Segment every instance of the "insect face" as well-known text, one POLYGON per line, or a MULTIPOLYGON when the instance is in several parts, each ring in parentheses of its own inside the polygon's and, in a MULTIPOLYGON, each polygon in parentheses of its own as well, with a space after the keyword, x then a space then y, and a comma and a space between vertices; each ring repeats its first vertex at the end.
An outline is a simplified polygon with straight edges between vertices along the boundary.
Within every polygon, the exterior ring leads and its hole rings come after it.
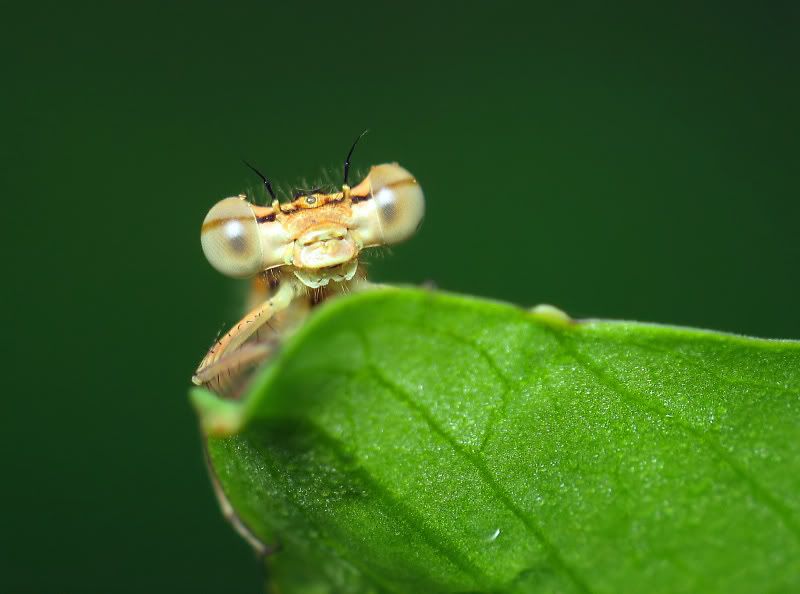
POLYGON ((284 228, 293 240, 292 252, 289 263, 299 269, 317 270, 340 265, 357 258, 361 246, 356 241, 350 231, 352 214, 350 201, 344 197, 344 193, 326 194, 317 193, 313 195, 301 197, 291 205, 295 209, 282 218, 284 228))
POLYGON ((265 270, 282 266, 293 266, 297 277, 310 287, 322 285, 328 269, 335 280, 351 277, 361 248, 394 244, 407 238, 414 233, 424 215, 424 199, 420 187, 408 171, 396 164, 385 164, 372 167, 368 176, 352 190, 346 184, 340 192, 328 194, 319 192, 299 197, 288 204, 279 204, 277 200, 269 207, 256 206, 241 196, 223 199, 210 210, 203 224, 201 238, 204 253, 211 264, 222 273, 234 277, 248 277, 265 270))

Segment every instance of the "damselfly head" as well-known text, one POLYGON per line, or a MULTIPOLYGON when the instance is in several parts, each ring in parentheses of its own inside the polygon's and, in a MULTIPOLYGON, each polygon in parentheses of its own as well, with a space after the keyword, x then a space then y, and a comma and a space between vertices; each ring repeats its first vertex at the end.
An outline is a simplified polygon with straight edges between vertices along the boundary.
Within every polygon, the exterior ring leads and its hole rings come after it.
POLYGON ((342 191, 328 194, 320 191, 299 196, 289 203, 281 204, 276 200, 269 206, 258 206, 247 201, 245 196, 226 198, 211 208, 202 226, 201 239, 203 250, 210 263, 223 274, 239 278, 252 276, 262 271, 281 266, 292 266, 298 271, 314 271, 314 279, 329 269, 338 271, 341 267, 356 261, 362 248, 394 244, 409 238, 418 227, 424 213, 424 196, 418 183, 408 171, 396 164, 384 164, 372 167, 366 178, 353 188, 343 185, 342 191))
POLYGON ((274 336, 293 332, 312 308, 328 299, 370 286, 358 255, 365 248, 395 244, 410 237, 420 225, 425 206, 422 190, 412 175, 398 164, 373 165, 366 177, 352 188, 349 183, 349 168, 355 142, 344 162, 341 191, 310 189, 295 192, 290 201, 280 204, 269 178, 248 164, 261 179, 273 203, 257 206, 242 195, 224 199, 212 207, 202 224, 201 241, 205 256, 218 271, 233 277, 259 276, 250 293, 255 307, 210 349, 198 367, 192 381, 232 397, 239 395, 254 367, 268 359, 275 345, 270 342, 274 336), (274 268, 270 274, 259 274, 274 268))

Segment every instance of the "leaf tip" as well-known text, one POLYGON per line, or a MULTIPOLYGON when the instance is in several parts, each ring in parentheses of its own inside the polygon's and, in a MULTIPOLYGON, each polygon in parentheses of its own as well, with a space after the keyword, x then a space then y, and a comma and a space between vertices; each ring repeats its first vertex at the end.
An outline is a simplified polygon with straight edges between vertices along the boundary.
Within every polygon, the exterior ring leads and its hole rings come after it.
POLYGON ((189 393, 192 403, 199 416, 201 427, 206 435, 216 437, 225 437, 233 435, 239 432, 243 424, 244 418, 242 405, 236 401, 223 400, 205 389, 194 389, 189 393))
POLYGON ((562 310, 552 305, 546 304, 538 304, 530 310, 531 315, 547 325, 558 328, 563 328, 571 326, 575 324, 575 320, 562 310))

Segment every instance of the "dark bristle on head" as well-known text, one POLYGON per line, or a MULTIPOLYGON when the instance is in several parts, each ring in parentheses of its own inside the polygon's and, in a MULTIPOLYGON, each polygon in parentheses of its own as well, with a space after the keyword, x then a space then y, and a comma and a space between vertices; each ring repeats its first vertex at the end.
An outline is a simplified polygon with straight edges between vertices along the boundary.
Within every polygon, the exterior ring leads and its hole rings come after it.
POLYGON ((343 185, 348 185, 348 179, 350 164, 350 160, 352 156, 354 150, 356 146, 359 141, 368 131, 368 129, 364 129, 355 140, 349 151, 344 163, 344 176, 343 185))
POLYGON ((292 194, 293 198, 294 199, 315 194, 324 193, 328 192, 323 192, 323 188, 318 187, 311 189, 295 189, 292 194))
POLYGON ((257 169, 253 166, 248 163, 247 161, 243 160, 243 163, 260 177, 267 191, 274 201, 276 199, 276 195, 268 178, 257 169))

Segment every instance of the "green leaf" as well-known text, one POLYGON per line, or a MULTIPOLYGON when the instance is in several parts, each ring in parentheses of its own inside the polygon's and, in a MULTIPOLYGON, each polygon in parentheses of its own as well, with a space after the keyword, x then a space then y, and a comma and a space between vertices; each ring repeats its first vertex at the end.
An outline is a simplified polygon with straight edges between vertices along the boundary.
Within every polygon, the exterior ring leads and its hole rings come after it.
POLYGON ((258 378, 244 404, 221 403, 204 391, 193 394, 205 428, 219 436, 208 439, 209 457, 222 488, 241 520, 262 542, 281 545, 267 563, 281 592, 800 592, 800 342, 753 339, 682 328, 607 321, 574 322, 553 307, 527 311, 502 304, 419 290, 391 289, 342 298, 320 309, 258 378))

